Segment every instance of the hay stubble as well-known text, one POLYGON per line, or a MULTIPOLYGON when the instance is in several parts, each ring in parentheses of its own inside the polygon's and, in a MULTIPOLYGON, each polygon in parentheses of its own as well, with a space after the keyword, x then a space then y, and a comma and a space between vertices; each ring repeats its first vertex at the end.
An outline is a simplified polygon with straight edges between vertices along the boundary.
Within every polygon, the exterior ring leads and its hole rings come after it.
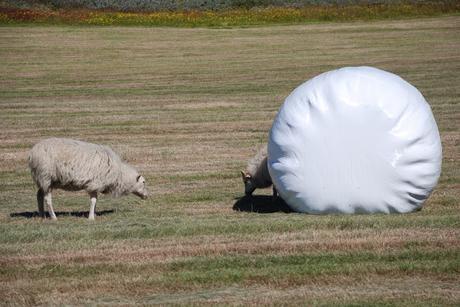
POLYGON ((460 300, 459 275, 459 223, 460 173, 459 97, 460 45, 458 16, 426 19, 231 29, 174 29, 170 28, 37 26, 0 28, 0 264, 1 298, 13 304, 192 303, 351 303, 457 304, 460 300), (422 211, 407 215, 341 216, 315 216, 281 213, 260 214, 233 211, 233 205, 242 194, 239 172, 258 145, 264 142, 273 117, 285 97, 301 82, 323 71, 349 65, 371 65, 397 73, 420 89, 430 103, 439 126, 443 143, 443 173, 437 188, 422 211), (65 214, 89 210, 88 198, 84 193, 56 193, 55 210, 61 212, 57 223, 31 216, 36 209, 33 183, 27 168, 27 151, 37 141, 48 136, 66 136, 110 145, 145 175, 152 189, 152 198, 144 202, 132 197, 117 199, 102 197, 97 210, 108 211, 91 224, 80 214, 65 214))

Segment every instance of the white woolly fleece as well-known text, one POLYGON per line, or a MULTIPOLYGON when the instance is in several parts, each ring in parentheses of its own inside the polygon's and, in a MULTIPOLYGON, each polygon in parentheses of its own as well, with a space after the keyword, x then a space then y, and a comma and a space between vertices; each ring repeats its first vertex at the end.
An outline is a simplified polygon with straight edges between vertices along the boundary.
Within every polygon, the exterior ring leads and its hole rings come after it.
POLYGON ((70 139, 60 138, 50 138, 37 143, 32 149, 29 156, 29 166, 31 170, 33 179, 39 188, 46 192, 50 189, 55 188, 72 191, 85 190, 89 192, 110 193, 115 196, 119 196, 128 194, 132 192, 137 180, 138 172, 132 167, 122 161, 117 154, 112 151, 109 147, 70 139))

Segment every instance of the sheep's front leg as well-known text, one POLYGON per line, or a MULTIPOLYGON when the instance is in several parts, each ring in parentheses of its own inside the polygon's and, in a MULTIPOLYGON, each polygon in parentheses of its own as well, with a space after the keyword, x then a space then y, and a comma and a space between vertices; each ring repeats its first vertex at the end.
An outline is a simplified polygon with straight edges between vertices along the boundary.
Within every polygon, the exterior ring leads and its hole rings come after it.
POLYGON ((275 186, 275 185, 272 186, 273 192, 272 198, 274 202, 275 201, 277 200, 277 196, 278 196, 277 190, 275 186))
POLYGON ((95 211, 97 199, 97 192, 93 193, 90 193, 90 197, 91 205, 90 205, 89 220, 94 220, 95 218, 95 211))
POLYGON ((52 198, 51 191, 49 191, 45 194, 44 198, 47 204, 48 209, 51 219, 56 220, 57 220, 57 218, 53 209, 52 202, 52 198))

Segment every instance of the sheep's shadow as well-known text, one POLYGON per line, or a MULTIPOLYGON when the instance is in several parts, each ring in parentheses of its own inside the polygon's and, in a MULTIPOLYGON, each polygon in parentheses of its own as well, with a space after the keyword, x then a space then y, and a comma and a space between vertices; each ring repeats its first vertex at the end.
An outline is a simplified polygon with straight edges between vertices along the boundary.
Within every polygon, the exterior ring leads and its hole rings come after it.
POLYGON ((261 213, 273 213, 280 212, 289 213, 294 211, 278 196, 275 201, 272 196, 262 195, 254 196, 245 196, 238 199, 233 206, 233 210, 238 211, 250 212, 261 213))
MULTIPOLYGON (((55 212, 55 213, 57 217, 62 216, 84 217, 88 218, 89 214, 89 211, 77 211, 65 212, 61 211, 63 212, 55 212)), ((40 215, 38 211, 28 211, 24 212, 11 213, 9 217, 18 217, 31 218, 40 217, 40 215)), ((112 209, 110 210, 95 211, 96 216, 101 216, 114 213, 116 211, 112 209)), ((45 217, 49 218, 50 217, 48 212, 45 212, 45 217)))

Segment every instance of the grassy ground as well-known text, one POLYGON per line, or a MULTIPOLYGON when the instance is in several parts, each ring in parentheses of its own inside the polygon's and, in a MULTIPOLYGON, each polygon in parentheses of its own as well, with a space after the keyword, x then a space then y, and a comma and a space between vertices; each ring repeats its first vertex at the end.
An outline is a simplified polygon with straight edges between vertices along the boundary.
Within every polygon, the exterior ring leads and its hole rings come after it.
POLYGON ((128 27, 14 27, 0 27, 0 300, 2 304, 25 305, 50 304, 185 304, 196 303, 252 304, 269 303, 281 304, 410 305, 458 305, 460 301, 460 133, 459 77, 460 65, 460 17, 445 17, 428 19, 232 29, 183 29, 128 27), (283 212, 270 204, 267 190, 252 204, 239 200, 243 193, 239 172, 259 145, 265 142, 272 119, 283 100, 299 83, 321 72, 347 65, 371 65, 397 73, 420 89, 430 103, 441 132, 444 153, 443 172, 438 186, 422 211, 406 215, 315 216, 283 212), (36 218, 35 190, 27 168, 27 152, 36 141, 51 136, 66 136, 110 145, 144 174, 150 185, 153 197, 144 202, 132 196, 118 199, 102 196, 97 208, 100 214, 93 223, 85 219, 90 202, 84 193, 57 192, 54 197, 58 222, 36 218))

